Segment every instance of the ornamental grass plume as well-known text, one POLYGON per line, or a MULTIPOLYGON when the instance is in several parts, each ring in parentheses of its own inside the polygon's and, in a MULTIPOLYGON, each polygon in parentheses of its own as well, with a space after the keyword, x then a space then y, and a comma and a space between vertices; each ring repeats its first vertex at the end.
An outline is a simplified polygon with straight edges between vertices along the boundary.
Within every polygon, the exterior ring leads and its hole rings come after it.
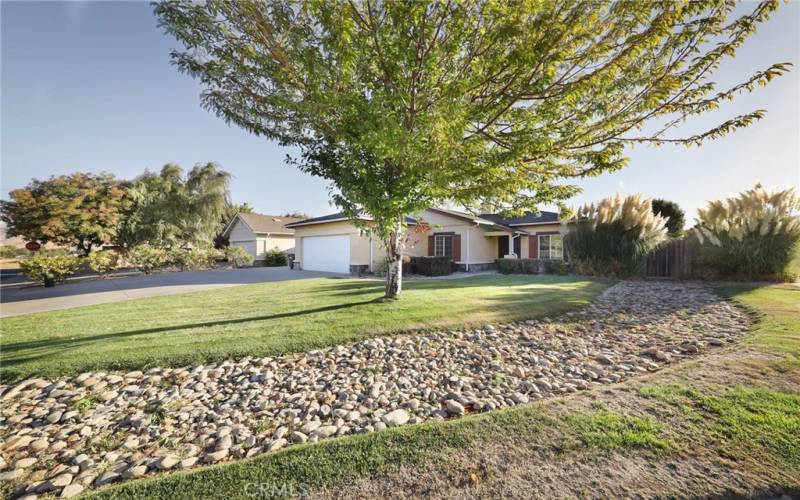
POLYGON ((734 197, 708 202, 705 208, 698 209, 698 217, 692 232, 700 244, 698 262, 701 275, 715 278, 744 279, 793 280, 797 272, 790 270, 792 260, 800 249, 800 200, 797 196, 794 188, 767 190, 760 183, 734 197))
POLYGON ((571 260, 576 271, 591 274, 622 276, 635 274, 640 271, 647 255, 667 237, 666 218, 653 213, 651 200, 637 194, 624 197, 618 194, 613 197, 604 198, 598 203, 585 205, 576 210, 575 215, 562 228, 565 235, 565 244, 571 260))

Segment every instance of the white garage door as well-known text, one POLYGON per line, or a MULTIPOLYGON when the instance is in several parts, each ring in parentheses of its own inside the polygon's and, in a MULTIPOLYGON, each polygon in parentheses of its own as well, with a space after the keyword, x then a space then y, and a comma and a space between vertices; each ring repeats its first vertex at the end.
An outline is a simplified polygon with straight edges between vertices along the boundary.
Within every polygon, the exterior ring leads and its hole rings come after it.
POLYGON ((332 236, 304 237, 302 241, 302 268, 306 270, 321 271, 341 273, 349 273, 350 253, 350 239, 349 235, 344 235, 340 236, 332 236))

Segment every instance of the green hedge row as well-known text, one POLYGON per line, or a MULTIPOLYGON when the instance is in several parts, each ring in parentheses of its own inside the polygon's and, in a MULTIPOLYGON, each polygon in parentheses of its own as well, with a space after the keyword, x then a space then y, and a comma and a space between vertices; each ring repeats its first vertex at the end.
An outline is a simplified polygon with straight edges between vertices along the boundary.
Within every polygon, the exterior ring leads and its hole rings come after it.
POLYGON ((442 256, 436 257, 422 256, 424 257, 411 257, 410 265, 412 273, 427 276, 442 276, 451 274, 453 271, 453 262, 451 258, 442 256))
POLYGON ((505 274, 558 274, 563 275, 568 273, 568 264, 562 260, 538 259, 510 259, 500 258, 495 261, 498 272, 505 274))

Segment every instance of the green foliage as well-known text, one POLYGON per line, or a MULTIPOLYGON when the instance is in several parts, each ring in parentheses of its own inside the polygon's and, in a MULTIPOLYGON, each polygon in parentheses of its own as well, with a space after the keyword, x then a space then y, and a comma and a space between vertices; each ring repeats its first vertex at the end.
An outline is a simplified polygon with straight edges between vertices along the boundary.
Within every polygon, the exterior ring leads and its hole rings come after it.
POLYGON ((277 267, 284 266, 288 265, 287 253, 277 248, 265 252, 264 265, 270 267, 277 267))
POLYGON ((173 248, 166 251, 165 262, 167 264, 175 266, 185 271, 206 269, 214 267, 218 253, 215 249, 194 248, 190 249, 182 248, 173 248))
POLYGON ((108 173, 95 174, 79 172, 74 174, 55 177, 45 180, 33 179, 27 187, 9 191, 10 201, 0 199, 0 220, 7 223, 7 236, 21 236, 28 241, 49 242, 76 249, 85 254, 89 254, 93 247, 116 241, 118 227, 130 208, 131 201, 128 195, 128 185, 108 173))
POLYGON ((140 245, 133 248, 128 252, 127 259, 131 264, 146 274, 148 274, 153 270, 162 267, 168 263, 167 252, 165 249, 148 245, 140 245))
POLYGON ((75 273, 80 267, 84 259, 80 257, 68 255, 49 255, 44 252, 37 252, 36 254, 20 262, 23 273, 29 278, 38 282, 44 282, 47 275, 51 274, 56 281, 62 282, 69 276, 75 273))
POLYGON ((442 276, 451 274, 453 271, 453 262, 450 257, 442 256, 424 256, 420 257, 412 257, 410 262, 412 271, 417 274, 427 276, 442 276))
POLYGON ((19 257, 28 256, 30 252, 24 248, 13 245, 5 244, 0 246, 0 258, 14 258, 19 257))
POLYGON ((792 189, 768 191, 759 184, 736 197, 709 202, 706 208, 698 210, 699 220, 692 233, 701 242, 698 254, 697 269, 701 277, 720 279, 769 280, 792 281, 797 277, 792 267, 795 256, 800 249, 800 200, 792 189))
POLYGON ((566 233, 564 243, 574 269, 577 273, 582 274, 621 277, 631 276, 641 272, 647 255, 657 247, 666 237, 666 219, 653 213, 651 202, 636 194, 623 198, 619 195, 601 200, 596 206, 592 204, 581 207, 576 215, 566 226, 566 233))
POLYGON ((676 202, 660 199, 652 199, 652 207, 653 213, 667 219, 666 228, 669 236, 675 238, 682 236, 684 232, 685 220, 685 213, 676 202))
POLYGON ((502 274, 552 274, 565 275, 568 273, 569 267, 567 263, 559 259, 496 259, 495 261, 498 272, 502 274))
POLYGON ((229 196, 229 186, 230 174, 221 170, 215 163, 197 164, 184 179, 182 168, 174 164, 166 164, 159 174, 147 172, 134 181, 130 192, 135 205, 122 227, 120 237, 126 245, 133 246, 144 243, 166 247, 176 247, 188 244, 199 247, 211 246, 220 229, 220 225, 230 211, 229 196))
POLYGON ((386 259, 380 259, 376 264, 373 271, 376 277, 386 277, 388 271, 389 265, 386 259))
POLYGON ((116 269, 120 255, 116 251, 110 250, 105 250, 103 251, 91 253, 86 259, 90 268, 99 274, 104 275, 113 270, 116 269))
MULTIPOLYGON (((717 108, 718 103, 764 84, 787 71, 789 63, 776 64, 743 78, 742 84, 720 90, 710 78, 722 61, 735 55, 737 49, 777 7, 778 2, 763 2, 744 15, 734 14, 735 4, 704 0, 693 2, 545 2, 511 3, 499 0, 483 2, 304 2, 302 8, 286 0, 266 2, 158 2, 153 5, 161 25, 187 49, 171 53, 178 68, 198 79, 203 87, 202 105, 241 128, 300 150, 293 163, 306 172, 330 181, 334 201, 355 224, 369 229, 383 241, 394 264, 403 252, 404 217, 447 202, 471 208, 488 202, 513 211, 536 208, 544 202, 561 205, 579 190, 569 179, 617 170, 626 165, 625 146, 634 143, 701 143, 750 124, 764 116, 762 109, 738 116, 689 138, 666 136, 685 119, 717 108)), ((388 272, 387 296, 398 293, 400 283, 388 272)))
POLYGON ((234 246, 227 246, 224 251, 226 260, 238 268, 249 266, 253 264, 255 257, 242 247, 234 246))

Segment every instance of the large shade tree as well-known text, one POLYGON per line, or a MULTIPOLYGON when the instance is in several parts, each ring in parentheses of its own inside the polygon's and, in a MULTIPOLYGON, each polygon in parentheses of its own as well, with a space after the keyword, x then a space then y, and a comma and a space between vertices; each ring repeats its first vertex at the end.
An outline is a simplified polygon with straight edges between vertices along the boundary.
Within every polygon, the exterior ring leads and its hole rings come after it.
POLYGON ((186 47, 171 54, 177 66, 203 83, 202 104, 227 120, 255 133, 299 149, 300 155, 291 161, 305 171, 332 181, 332 199, 359 225, 358 214, 371 215, 370 229, 383 239, 388 249, 387 296, 399 294, 404 217, 435 204, 449 203, 472 207, 488 203, 512 211, 534 209, 544 202, 561 204, 578 190, 566 180, 623 168, 626 144, 675 142, 694 145, 749 124, 763 115, 762 109, 726 120, 709 130, 686 137, 668 135, 676 125, 786 71, 787 64, 774 64, 745 75, 738 85, 719 89, 710 78, 723 60, 734 56, 737 49, 777 7, 778 1, 759 2, 743 15, 734 14, 734 1, 702 0, 687 2, 573 0, 559 1, 285 1, 163 2, 154 7, 162 25, 186 47))
POLYGON ((199 164, 192 168, 185 177, 180 166, 173 164, 166 164, 159 173, 146 172, 135 180, 130 191, 135 206, 122 227, 120 238, 128 246, 147 242, 154 245, 170 247, 187 245, 210 246, 219 230, 220 222, 230 211, 229 190, 230 174, 220 169, 216 164, 210 162, 205 164, 199 164))
POLYGON ((89 254, 95 247, 116 241, 119 226, 131 206, 127 183, 117 179, 112 175, 105 173, 98 174, 79 172, 69 175, 55 176, 45 180, 34 179, 24 188, 9 191, 9 200, 0 200, 0 220, 7 223, 7 236, 20 236, 29 241, 48 243, 75 248, 83 254, 89 254))

